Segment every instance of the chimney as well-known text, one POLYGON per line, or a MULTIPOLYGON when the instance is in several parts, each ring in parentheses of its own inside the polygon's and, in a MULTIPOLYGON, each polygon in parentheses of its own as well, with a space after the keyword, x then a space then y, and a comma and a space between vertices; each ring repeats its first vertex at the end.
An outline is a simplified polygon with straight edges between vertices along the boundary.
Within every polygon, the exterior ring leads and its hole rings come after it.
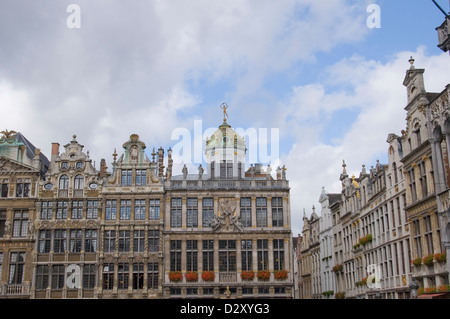
POLYGON ((105 159, 101 159, 100 166, 99 179, 104 179, 102 178, 106 177, 107 173, 107 168, 105 159))
POLYGON ((52 143, 51 160, 53 161, 55 160, 58 155, 59 157, 59 148, 60 144, 58 143, 52 143))

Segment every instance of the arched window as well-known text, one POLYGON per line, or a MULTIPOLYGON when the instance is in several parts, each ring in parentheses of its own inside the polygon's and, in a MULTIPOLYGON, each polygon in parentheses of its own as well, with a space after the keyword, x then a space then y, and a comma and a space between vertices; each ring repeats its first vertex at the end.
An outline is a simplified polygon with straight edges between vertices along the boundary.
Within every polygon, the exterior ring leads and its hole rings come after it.
POLYGON ((75 179, 74 180, 74 189, 76 190, 80 190, 84 188, 84 179, 82 175, 76 175, 75 179))
POLYGON ((68 190, 69 186, 69 177, 67 175, 63 175, 60 177, 59 184, 59 189, 66 190, 68 190))

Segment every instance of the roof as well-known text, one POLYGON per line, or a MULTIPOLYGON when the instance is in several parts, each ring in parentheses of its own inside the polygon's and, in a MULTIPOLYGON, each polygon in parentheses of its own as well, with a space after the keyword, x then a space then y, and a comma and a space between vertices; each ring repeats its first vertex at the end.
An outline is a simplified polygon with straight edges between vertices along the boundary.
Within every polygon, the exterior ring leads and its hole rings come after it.
MULTIPOLYGON (((35 158, 35 152, 36 148, 22 133, 18 132, 15 136, 16 140, 19 142, 23 143, 26 147, 27 157, 31 159, 35 158)), ((42 165, 42 169, 45 173, 50 163, 47 157, 41 152, 40 154, 39 154, 42 165)))

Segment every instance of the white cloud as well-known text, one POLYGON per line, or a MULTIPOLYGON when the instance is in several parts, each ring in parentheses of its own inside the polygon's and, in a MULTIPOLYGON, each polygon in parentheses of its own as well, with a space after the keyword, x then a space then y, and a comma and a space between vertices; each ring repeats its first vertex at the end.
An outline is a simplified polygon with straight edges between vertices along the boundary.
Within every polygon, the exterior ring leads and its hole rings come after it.
POLYGON ((420 47, 414 52, 401 52, 393 56, 384 64, 377 61, 368 61, 361 57, 345 58, 329 68, 326 74, 327 81, 321 84, 315 83, 300 87, 293 88, 289 103, 291 112, 287 115, 291 131, 297 133, 296 143, 283 160, 287 163, 289 180, 292 188, 291 207, 294 234, 301 232, 303 208, 305 208, 309 217, 313 205, 319 207, 318 200, 323 186, 329 193, 339 193, 341 189, 339 178, 342 171, 342 159, 346 161, 348 174, 358 176, 364 163, 367 169, 376 165, 376 159, 387 159, 388 144, 386 140, 389 133, 400 135, 405 126, 406 89, 402 84, 406 71, 409 67, 408 61, 411 55, 415 58, 415 68, 425 68, 425 85, 428 92, 441 92, 449 82, 450 67, 447 54, 428 55, 424 47, 420 47), (333 125, 343 125, 346 129, 344 134, 327 143, 321 139, 321 132, 325 132, 333 125), (339 110, 357 110, 356 120, 349 121, 339 110), (305 122, 305 117, 311 119, 312 122, 305 122), (302 131, 306 134, 297 134, 302 131))

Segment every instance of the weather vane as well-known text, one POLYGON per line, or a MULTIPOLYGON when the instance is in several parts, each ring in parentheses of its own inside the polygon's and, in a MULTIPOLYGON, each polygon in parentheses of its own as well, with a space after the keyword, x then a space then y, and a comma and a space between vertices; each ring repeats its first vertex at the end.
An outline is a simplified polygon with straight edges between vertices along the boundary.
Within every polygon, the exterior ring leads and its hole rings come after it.
POLYGON ((220 107, 223 111, 224 117, 224 122, 226 122, 226 117, 228 117, 227 110, 229 107, 226 103, 222 103, 220 106, 220 107))

